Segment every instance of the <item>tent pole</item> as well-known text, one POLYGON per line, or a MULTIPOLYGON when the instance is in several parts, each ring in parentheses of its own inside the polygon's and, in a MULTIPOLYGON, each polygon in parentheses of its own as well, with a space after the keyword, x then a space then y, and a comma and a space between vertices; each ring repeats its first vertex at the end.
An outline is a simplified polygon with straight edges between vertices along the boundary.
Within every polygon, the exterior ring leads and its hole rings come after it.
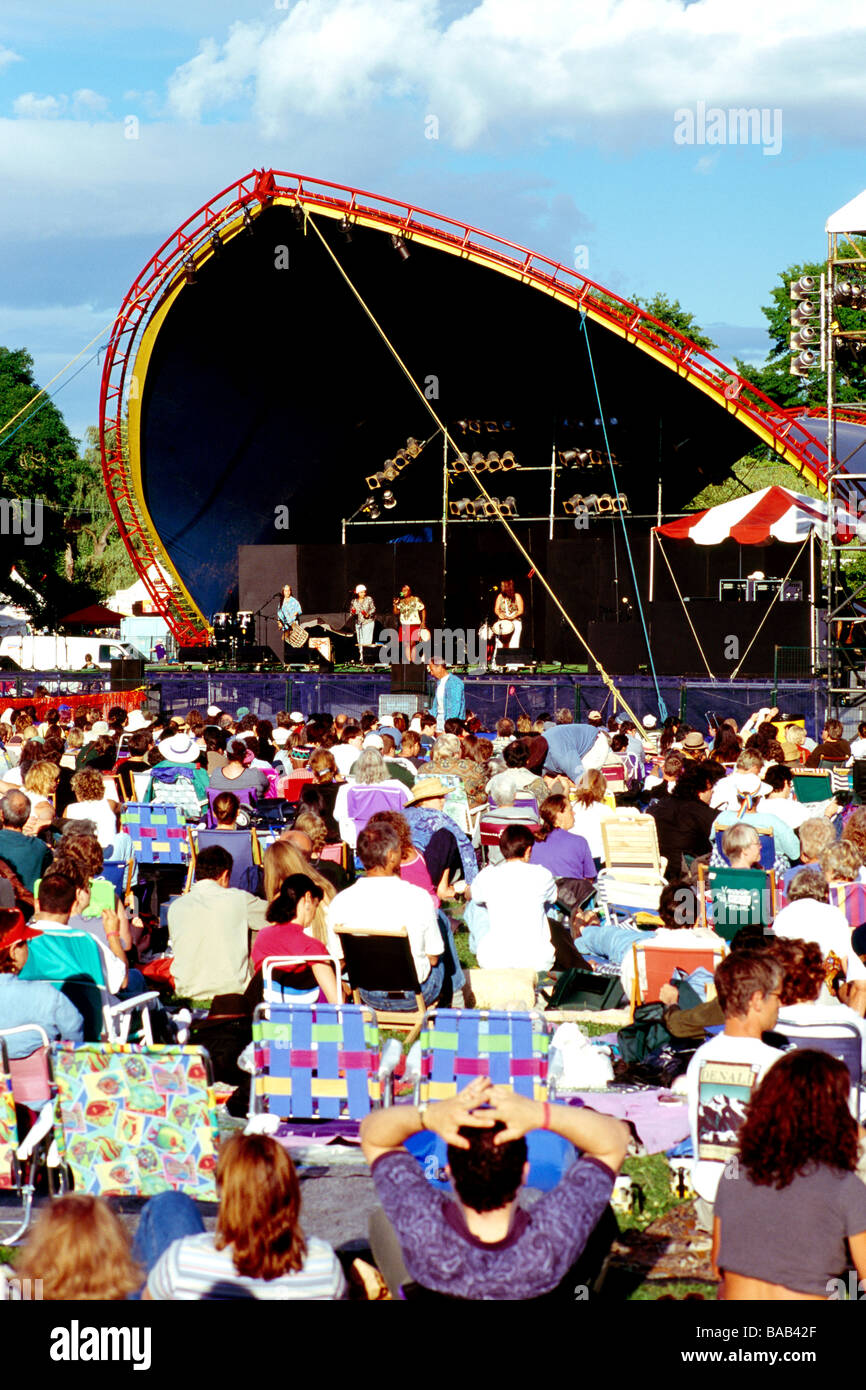
POLYGON ((654 537, 655 533, 652 527, 650 533, 649 575, 649 586, 648 601, 652 604, 654 596, 654 537))
POLYGON ((816 579, 815 568, 815 533, 813 529, 810 534, 810 671, 812 676, 816 674, 817 662, 817 624, 815 583, 816 579))

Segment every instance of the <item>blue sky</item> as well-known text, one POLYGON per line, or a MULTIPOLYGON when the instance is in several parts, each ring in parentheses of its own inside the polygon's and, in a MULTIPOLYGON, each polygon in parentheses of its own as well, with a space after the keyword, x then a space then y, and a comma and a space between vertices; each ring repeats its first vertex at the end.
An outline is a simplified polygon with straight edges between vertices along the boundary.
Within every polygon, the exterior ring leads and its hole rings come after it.
MULTIPOLYGON (((783 265, 824 255, 824 218, 866 187, 866 10, 853 0, 765 0, 760 9, 742 0, 381 0, 151 0, 139 7, 108 0, 3 0, 0 21, 0 343, 31 350, 42 383, 110 323, 125 292, 152 251, 195 207, 254 166, 278 167, 416 202, 572 263, 577 245, 588 247, 590 278, 623 294, 665 292, 691 310, 719 344, 719 356, 761 360, 765 343, 760 308, 783 265), (766 135, 753 143, 675 143, 684 110, 698 123, 699 102, 707 109, 766 109, 766 135), (125 116, 140 122, 139 140, 124 139, 125 116), (438 120, 438 139, 424 138, 431 114, 438 120)), ((99 368, 91 362, 56 397, 74 433, 98 421, 99 368)))

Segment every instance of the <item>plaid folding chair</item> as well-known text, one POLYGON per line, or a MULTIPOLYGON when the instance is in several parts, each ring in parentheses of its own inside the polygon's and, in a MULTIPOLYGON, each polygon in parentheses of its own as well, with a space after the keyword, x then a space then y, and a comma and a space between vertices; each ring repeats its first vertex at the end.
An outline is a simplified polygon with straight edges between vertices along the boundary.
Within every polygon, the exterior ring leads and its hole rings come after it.
MULTIPOLYGON (((355 1005, 305 1004, 284 1003, 258 1005, 253 1020, 254 1077, 252 1081, 248 1132, 259 1128, 261 1116, 277 1117, 277 1128, 269 1130, 280 1140, 293 1136, 323 1139, 338 1137, 356 1141, 360 1120, 383 1102, 383 1084, 401 1052, 398 1043, 389 1050, 389 1069, 383 1069, 378 1027, 372 1010, 355 1005)), ((385 1087, 385 1104, 390 1097, 385 1087)))
POLYGON ((186 865, 188 850, 188 836, 185 824, 181 824, 178 808, 154 803, 150 804, 128 803, 121 816, 121 826, 132 838, 134 857, 138 865, 186 865))
MULTIPOLYGON (((418 1100, 430 1103, 451 1098, 478 1076, 488 1077, 496 1084, 506 1085, 527 1098, 545 1101, 548 1097, 549 1028, 540 1014, 498 1011, 442 1009, 430 1013, 406 1072, 418 1072, 418 1100)), ((572 1145, 553 1132, 538 1130, 528 1134, 529 1186, 547 1191, 556 1185, 575 1156, 572 1145)), ((449 1186, 445 1172, 447 1145, 437 1134, 425 1131, 412 1136, 406 1146, 423 1167, 429 1181, 444 1191, 449 1186)))

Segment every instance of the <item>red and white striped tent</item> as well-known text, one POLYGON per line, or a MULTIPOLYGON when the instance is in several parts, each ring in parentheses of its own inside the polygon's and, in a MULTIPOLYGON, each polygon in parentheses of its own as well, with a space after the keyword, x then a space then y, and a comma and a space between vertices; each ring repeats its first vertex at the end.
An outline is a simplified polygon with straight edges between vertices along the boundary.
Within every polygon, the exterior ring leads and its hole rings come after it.
MULTIPOLYGON (((729 539, 748 545, 764 544, 774 540, 787 543, 803 542, 813 532, 826 539, 829 503, 793 491, 785 487, 774 485, 654 528, 657 534, 675 539, 688 539, 700 545, 711 546, 729 539)), ((842 503, 836 502, 836 542, 845 543, 856 537, 866 538, 866 516, 857 516, 842 503)))

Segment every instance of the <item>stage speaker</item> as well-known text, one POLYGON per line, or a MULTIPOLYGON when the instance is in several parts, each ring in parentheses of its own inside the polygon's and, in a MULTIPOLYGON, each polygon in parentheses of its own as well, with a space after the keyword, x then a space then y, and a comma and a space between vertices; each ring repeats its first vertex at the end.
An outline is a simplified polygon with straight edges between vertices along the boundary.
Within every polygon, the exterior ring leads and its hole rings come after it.
POLYGON ((390 666, 391 678, 390 689, 392 693, 422 693, 427 691, 427 673, 426 666, 419 662, 398 663, 390 666))
POLYGON ((110 663, 110 691, 122 691, 133 690, 144 684, 144 660, 140 659, 120 658, 122 659, 112 659, 110 663))
POLYGON ((178 660, 181 665, 192 662, 203 663, 213 661, 216 655, 215 648, 207 645, 196 645, 192 646, 180 646, 178 650, 178 660))
POLYGON ((533 649, 524 647, 518 648, 500 648, 495 651, 493 658, 493 665, 499 667, 514 665, 527 666, 535 664, 536 660, 533 649))
POLYGON ((722 579, 719 583, 719 600, 724 601, 733 601, 742 602, 746 600, 747 594, 747 581, 743 579, 732 579, 728 580, 722 579))
POLYGON ((780 599, 781 602, 802 602, 804 587, 802 581, 788 581, 783 584, 780 599))

